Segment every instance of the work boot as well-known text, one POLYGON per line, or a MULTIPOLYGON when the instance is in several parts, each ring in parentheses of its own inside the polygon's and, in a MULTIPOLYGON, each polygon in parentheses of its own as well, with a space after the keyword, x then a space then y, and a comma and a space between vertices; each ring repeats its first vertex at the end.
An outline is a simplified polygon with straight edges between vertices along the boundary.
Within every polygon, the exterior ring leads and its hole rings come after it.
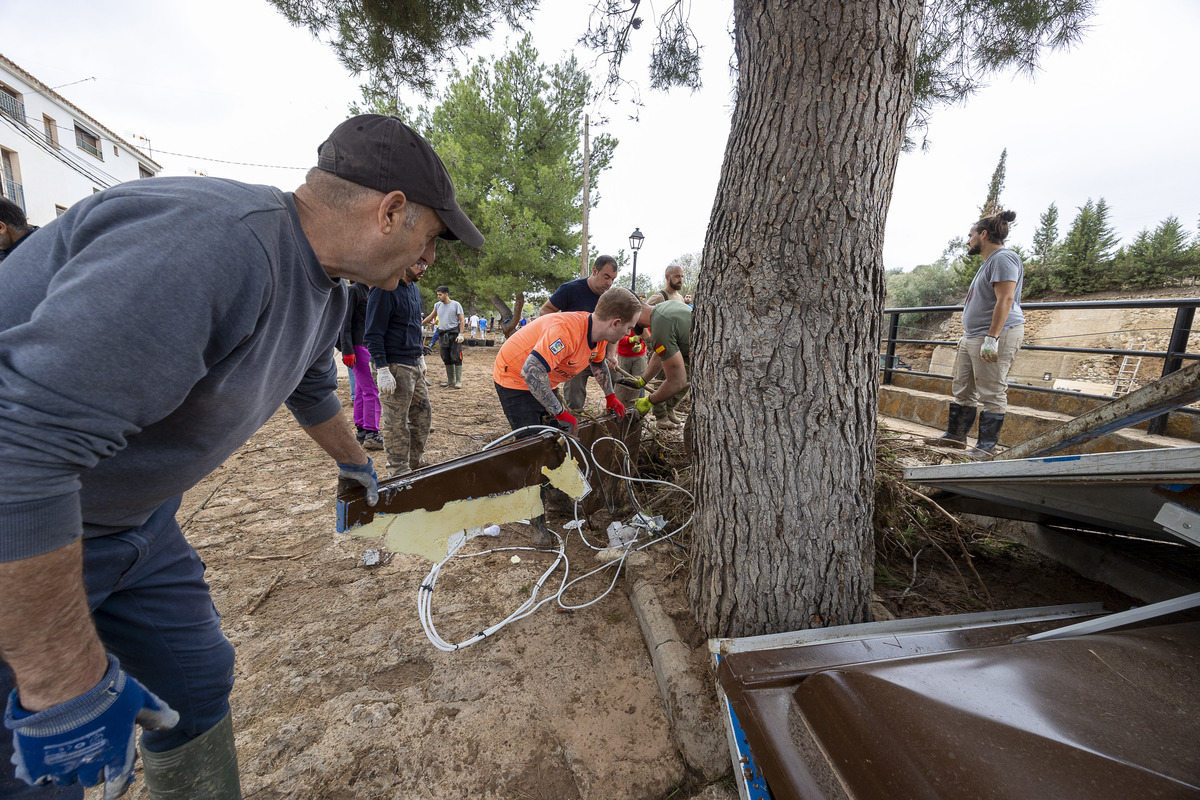
POLYGON ((997 445, 999 434, 1005 418, 1005 413, 981 412, 979 417, 978 438, 975 449, 988 453, 992 453, 997 445))
POLYGON ((545 513, 536 517, 532 520, 535 530, 535 535, 533 543, 534 547, 541 548, 551 547, 554 541, 553 537, 546 524, 545 513))
POLYGON ((446 374, 446 382, 439 385, 443 388, 449 388, 453 386, 454 382, 454 364, 445 364, 446 374))
POLYGON ((948 420, 946 432, 940 438, 931 438, 926 440, 927 444, 965 448, 967 441, 967 434, 970 430, 975 420, 977 409, 973 406, 968 407, 951 402, 948 409, 948 420))
POLYGON ((141 748, 146 787, 150 800, 191 800, 196 797, 211 800, 240 800, 242 796, 239 782, 237 757, 230 712, 223 719, 199 737, 171 750, 160 753, 153 753, 141 748))
POLYGON ((668 411, 667 416, 668 420, 675 423, 679 425, 683 423, 683 421, 676 413, 675 409, 673 408, 668 411))
POLYGON ((454 388, 462 388, 462 364, 454 364, 454 388))
POLYGON ((656 427, 665 430, 672 430, 677 429, 680 427, 678 423, 671 420, 669 414, 666 416, 655 418, 656 427))
POLYGON ((368 450, 380 450, 384 449, 384 444, 381 435, 378 431, 368 431, 362 443, 363 447, 368 450))
POLYGON ((359 444, 361 446, 365 445, 365 442, 369 432, 361 427, 356 427, 356 440, 359 444))

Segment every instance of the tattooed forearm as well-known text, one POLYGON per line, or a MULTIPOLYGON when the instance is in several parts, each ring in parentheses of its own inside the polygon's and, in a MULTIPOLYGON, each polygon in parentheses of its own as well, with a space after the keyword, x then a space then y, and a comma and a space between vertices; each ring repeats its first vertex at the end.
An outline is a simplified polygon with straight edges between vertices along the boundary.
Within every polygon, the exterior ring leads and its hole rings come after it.
POLYGON ((599 363, 594 362, 590 364, 591 371, 604 396, 606 396, 613 393, 613 381, 607 363, 603 361, 599 363))
POLYGON ((550 385, 548 373, 544 365, 538 357, 531 353, 522 368, 522 376, 530 392, 547 410, 552 415, 557 415, 563 411, 563 407, 554 394, 550 385))

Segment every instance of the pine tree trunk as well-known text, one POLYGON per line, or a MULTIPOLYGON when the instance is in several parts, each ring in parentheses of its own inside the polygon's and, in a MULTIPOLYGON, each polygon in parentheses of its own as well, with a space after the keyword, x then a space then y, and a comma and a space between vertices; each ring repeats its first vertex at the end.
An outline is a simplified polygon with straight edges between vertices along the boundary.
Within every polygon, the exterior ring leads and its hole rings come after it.
POLYGON ((739 73, 738 100, 706 241, 693 328, 693 400, 697 509, 689 593, 698 621, 713 636, 739 636, 865 621, 869 614, 874 550, 872 526, 878 354, 884 292, 882 242, 896 164, 913 95, 913 66, 921 22, 921 0, 807 0, 734 0, 739 73))

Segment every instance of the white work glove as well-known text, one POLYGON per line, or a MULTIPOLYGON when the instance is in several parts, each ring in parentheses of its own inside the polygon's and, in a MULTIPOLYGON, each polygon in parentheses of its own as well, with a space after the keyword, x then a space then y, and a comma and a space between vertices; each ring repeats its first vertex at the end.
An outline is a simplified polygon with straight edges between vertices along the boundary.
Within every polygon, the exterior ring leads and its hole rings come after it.
POLYGON ((419 366, 422 373, 425 373, 427 370, 427 366, 426 361, 424 355, 422 355, 419 360, 419 366))
POLYGON ((989 336, 985 336, 980 352, 980 358, 984 361, 994 363, 998 361, 998 341, 996 337, 989 336))
POLYGON ((392 395, 396 389, 396 383, 388 367, 384 366, 377 369, 376 374, 376 383, 379 393, 383 395, 392 395))

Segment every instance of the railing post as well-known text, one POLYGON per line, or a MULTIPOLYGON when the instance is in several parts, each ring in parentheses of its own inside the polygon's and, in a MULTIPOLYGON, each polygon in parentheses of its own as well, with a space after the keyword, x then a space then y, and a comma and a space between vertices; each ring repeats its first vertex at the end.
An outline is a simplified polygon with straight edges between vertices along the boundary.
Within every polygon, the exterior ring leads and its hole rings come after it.
MULTIPOLYGON (((1182 365, 1182 359, 1173 354, 1188 352, 1187 348, 1195 313, 1195 307, 1180 307, 1177 310, 1176 316, 1167 350, 1168 356, 1164 360, 1163 377, 1179 370, 1182 365)), ((1155 435, 1161 435, 1165 432, 1169 414, 1164 413, 1150 421, 1148 428, 1149 433, 1155 435)))
POLYGON ((884 368, 883 385, 890 385, 892 382, 892 375, 895 364, 895 360, 896 340, 898 336, 899 321, 900 317, 899 313, 893 312, 890 316, 888 340, 885 359, 884 368))

